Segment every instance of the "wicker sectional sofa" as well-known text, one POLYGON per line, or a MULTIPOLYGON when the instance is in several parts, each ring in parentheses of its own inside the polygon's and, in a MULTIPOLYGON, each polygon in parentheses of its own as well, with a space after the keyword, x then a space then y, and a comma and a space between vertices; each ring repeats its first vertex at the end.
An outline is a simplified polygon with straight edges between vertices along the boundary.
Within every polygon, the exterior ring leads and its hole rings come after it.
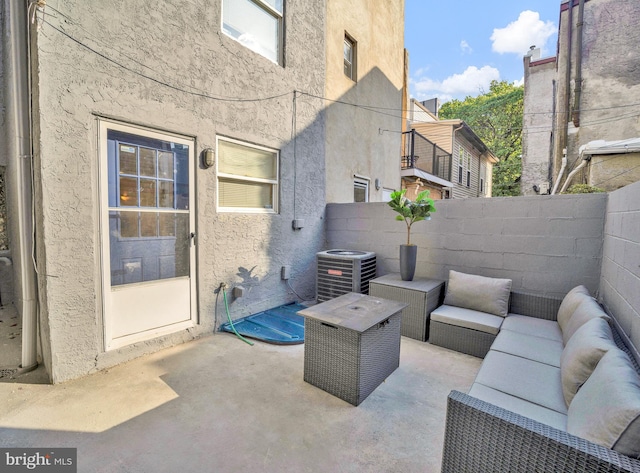
MULTIPOLYGON (((640 368, 634 356, 613 326, 609 317, 583 286, 578 286, 562 300, 509 292, 510 304, 497 333, 493 334, 477 377, 468 393, 452 391, 448 398, 442 472, 538 472, 564 471, 587 472, 640 471, 640 368)), ((465 322, 466 328, 452 323, 454 332, 465 332, 463 338, 483 349, 487 342, 486 333, 465 322)), ((479 281, 484 294, 465 299, 467 305, 482 304, 487 291, 486 281, 479 281)), ((444 303, 461 301, 447 296, 444 303)), ((500 285, 499 294, 511 285, 500 285)), ((464 275, 465 288, 471 287, 464 275)))

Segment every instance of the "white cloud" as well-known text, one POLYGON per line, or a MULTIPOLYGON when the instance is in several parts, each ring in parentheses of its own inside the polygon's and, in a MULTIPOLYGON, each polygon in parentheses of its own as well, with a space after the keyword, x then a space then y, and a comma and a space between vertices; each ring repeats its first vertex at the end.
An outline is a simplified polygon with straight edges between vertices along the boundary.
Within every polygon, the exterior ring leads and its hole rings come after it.
POLYGON ((523 55, 529 50, 530 46, 535 45, 544 51, 544 47, 548 39, 556 33, 557 27, 550 21, 545 22, 541 20, 538 12, 527 10, 521 12, 517 20, 508 24, 505 28, 495 28, 491 37, 493 51, 501 54, 508 53, 512 53, 523 55))
POLYGON ((438 97, 442 102, 453 99, 462 99, 468 95, 474 96, 489 90, 489 87, 492 80, 500 80, 500 74, 497 68, 489 66, 484 66, 480 68, 473 66, 469 66, 462 74, 455 74, 441 81, 434 80, 430 78, 416 76, 417 78, 412 80, 414 94, 416 99, 423 100, 438 97))
POLYGON ((513 85, 517 87, 524 85, 524 77, 521 78, 521 79, 513 81, 513 85))
POLYGON ((462 40, 460 44, 460 48, 464 55, 465 54, 470 54, 474 51, 473 50, 468 43, 464 40, 462 40))

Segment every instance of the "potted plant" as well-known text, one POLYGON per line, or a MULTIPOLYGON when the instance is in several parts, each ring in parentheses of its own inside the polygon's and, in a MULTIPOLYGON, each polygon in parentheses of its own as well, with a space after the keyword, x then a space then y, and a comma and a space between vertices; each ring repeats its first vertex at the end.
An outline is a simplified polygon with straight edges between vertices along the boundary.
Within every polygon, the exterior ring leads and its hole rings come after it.
POLYGON ((417 252, 417 246, 411 243, 411 226, 416 222, 430 219, 430 213, 436 211, 433 199, 429 199, 429 191, 427 190, 420 192, 414 202, 405 197, 406 189, 391 193, 391 199, 387 204, 398 213, 395 220, 405 221, 407 228, 407 241, 406 245, 400 245, 400 270, 402 280, 408 281, 412 280, 415 272, 417 252))

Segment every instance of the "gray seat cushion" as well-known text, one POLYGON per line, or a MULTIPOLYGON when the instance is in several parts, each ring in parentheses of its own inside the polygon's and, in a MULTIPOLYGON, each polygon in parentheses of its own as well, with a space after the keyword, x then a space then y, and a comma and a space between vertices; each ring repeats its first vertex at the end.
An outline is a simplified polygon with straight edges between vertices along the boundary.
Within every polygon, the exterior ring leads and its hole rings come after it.
POLYGON ((500 330, 509 330, 558 341, 562 342, 562 333, 557 322, 543 319, 515 314, 509 314, 505 319, 500 330))
POLYGON ((479 383, 474 383, 471 388, 468 394, 472 396, 515 413, 529 418, 561 430, 566 431, 567 427, 567 415, 558 412, 528 401, 505 393, 483 385, 479 383))
POLYGON ((591 375, 578 391, 569 406, 567 424, 568 432, 617 451, 625 455, 635 458, 640 457, 640 378, 627 355, 620 349, 616 348, 608 351, 602 358, 591 375))
POLYGON ((491 346, 491 350, 499 351, 531 360, 557 367, 559 368, 563 349, 563 345, 561 341, 508 330, 502 329, 494 342, 491 346))
POLYGON ((504 319, 502 317, 474 310, 446 305, 442 305, 435 310, 431 312, 431 320, 434 321, 475 330, 492 334, 497 334, 500 330, 501 325, 504 319))
POLYGON ((476 378, 475 382, 513 396, 547 408, 563 414, 567 414, 567 407, 563 395, 559 368, 497 351, 491 350, 486 356, 476 378))
POLYGON ((468 274, 450 270, 445 299, 443 304, 474 310, 504 317, 507 315, 512 282, 512 279, 503 279, 486 277, 468 274))

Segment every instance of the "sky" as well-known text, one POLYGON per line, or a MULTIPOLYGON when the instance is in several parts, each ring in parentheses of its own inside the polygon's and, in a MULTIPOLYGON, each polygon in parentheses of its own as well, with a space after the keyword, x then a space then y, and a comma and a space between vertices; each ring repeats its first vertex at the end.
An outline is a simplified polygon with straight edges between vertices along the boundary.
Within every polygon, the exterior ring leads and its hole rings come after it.
POLYGON ((523 58, 532 44, 541 49, 541 57, 556 56, 557 31, 561 0, 460 0, 452 2, 444 0, 405 0, 405 47, 409 51, 410 83, 411 97, 421 101, 438 97, 441 103, 454 99, 462 100, 467 96, 476 96, 487 91, 492 80, 505 80, 511 83, 521 84, 523 80, 523 58))

